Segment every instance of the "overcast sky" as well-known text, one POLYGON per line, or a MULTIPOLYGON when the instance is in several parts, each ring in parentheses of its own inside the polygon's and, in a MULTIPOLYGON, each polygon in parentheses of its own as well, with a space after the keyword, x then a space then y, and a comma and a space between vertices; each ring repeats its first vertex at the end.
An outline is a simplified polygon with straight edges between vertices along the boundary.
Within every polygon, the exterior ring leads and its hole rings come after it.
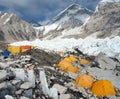
POLYGON ((89 9, 94 10, 99 1, 100 0, 0 0, 0 10, 5 12, 14 13, 16 14, 23 19, 29 22, 32 21, 42 22, 47 21, 51 19, 56 16, 59 12, 63 10, 71 4, 75 3, 80 4, 88 8, 89 9))

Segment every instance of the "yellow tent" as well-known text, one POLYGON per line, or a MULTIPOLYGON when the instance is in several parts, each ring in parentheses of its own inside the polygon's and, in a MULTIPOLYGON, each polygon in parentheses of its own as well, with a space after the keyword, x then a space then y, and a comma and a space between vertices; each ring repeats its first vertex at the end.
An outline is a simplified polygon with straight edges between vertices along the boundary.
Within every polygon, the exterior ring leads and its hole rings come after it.
POLYGON ((91 88, 92 84, 93 84, 94 80, 92 76, 85 74, 81 74, 83 75, 79 75, 76 79, 76 83, 75 81, 76 86, 81 87, 87 88, 91 88))
POLYGON ((65 72, 73 72, 76 73, 81 71, 77 68, 78 67, 73 66, 70 64, 65 70, 65 72))
POLYGON ((58 66, 63 70, 66 72, 79 72, 79 69, 76 67, 72 65, 72 61, 74 60, 72 56, 71 60, 69 57, 64 58, 62 61, 59 62, 58 66))
POLYGON ((71 63, 70 62, 66 60, 61 60, 63 61, 59 62, 58 66, 63 70, 67 69, 67 67, 71 66, 71 63))
POLYGON ((93 83, 92 88, 92 93, 100 97, 106 96, 109 95, 116 95, 116 93, 114 88, 112 84, 109 80, 98 80, 100 81, 95 81, 97 82, 93 83))
POLYGON ((21 52, 21 48, 18 46, 8 46, 8 48, 7 48, 12 54, 19 53, 21 52))
POLYGON ((86 65, 90 62, 89 61, 85 59, 81 59, 80 62, 80 64, 86 65))
POLYGON ((73 62, 77 60, 75 56, 71 55, 68 57, 72 62, 73 62))

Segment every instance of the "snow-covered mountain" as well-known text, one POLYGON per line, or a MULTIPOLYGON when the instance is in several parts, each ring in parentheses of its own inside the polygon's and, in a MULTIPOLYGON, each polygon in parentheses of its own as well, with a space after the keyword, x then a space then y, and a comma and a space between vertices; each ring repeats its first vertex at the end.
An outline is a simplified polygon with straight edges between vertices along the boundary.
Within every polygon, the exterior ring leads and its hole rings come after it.
MULTIPOLYGON (((43 36, 41 36, 45 39, 62 38, 84 38, 90 36, 97 38, 101 38, 110 37, 120 36, 120 8, 120 0, 101 0, 96 8, 95 12, 92 15, 92 12, 81 6, 76 4, 71 5, 56 16, 48 25, 44 26, 43 26, 37 29, 40 31, 40 34, 43 33, 43 36)), ((39 35, 38 36, 39 38, 39 35)))
POLYGON ((93 14, 85 25, 84 27, 85 33, 83 33, 87 36, 93 36, 101 38, 110 37, 120 36, 120 0, 102 0, 97 7, 95 13, 93 14), (108 2, 109 1, 111 2, 108 2))
POLYGON ((35 33, 36 35, 34 28, 28 23, 24 21, 20 18, 14 14, 2 13, 1 11, 0 16, 0 42, 2 43, 7 42, 11 43, 12 42, 24 40, 31 40, 35 38, 36 38, 36 37, 35 33))
POLYGON ((52 23, 56 24, 54 23, 59 24, 65 23, 65 21, 69 21, 69 19, 79 20, 78 21, 78 22, 81 21, 82 23, 83 24, 86 20, 87 17, 93 13, 89 10, 78 4, 73 4, 71 5, 67 8, 58 14, 54 19, 49 22, 49 24, 54 24, 52 23))
POLYGON ((61 12, 54 18, 45 26, 40 27, 39 30, 40 31, 44 32, 43 33, 43 37, 46 39, 51 39, 59 36, 63 37, 74 34, 75 33, 71 33, 71 30, 72 32, 74 28, 76 31, 76 28, 78 32, 80 30, 76 27, 78 27, 84 24, 88 18, 92 13, 93 12, 85 8, 80 5, 76 4, 73 4, 71 5, 67 8, 61 12), (68 33, 65 32, 67 31, 68 33))

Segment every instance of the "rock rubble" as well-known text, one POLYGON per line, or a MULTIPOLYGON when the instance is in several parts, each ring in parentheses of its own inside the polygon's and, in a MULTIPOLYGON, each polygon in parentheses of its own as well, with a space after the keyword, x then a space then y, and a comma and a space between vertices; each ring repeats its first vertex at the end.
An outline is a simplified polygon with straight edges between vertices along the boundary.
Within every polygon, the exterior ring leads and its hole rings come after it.
MULTIPOLYGON (((120 76, 119 71, 120 63, 119 61, 115 61, 115 59, 106 56, 101 54, 96 57, 95 56, 91 56, 85 55, 75 51, 74 53, 70 52, 65 54, 64 56, 60 56, 54 52, 47 52, 40 50, 36 49, 38 50, 34 50, 14 55, 10 55, 7 59, 3 59, 2 55, 1 57, 0 55, 0 99, 99 99, 99 98, 92 94, 90 90, 91 89, 80 88, 76 87, 75 82, 76 77, 81 74, 85 73, 89 74, 93 76, 95 80, 102 79, 107 79, 111 81, 114 86, 116 91, 117 91, 117 95, 113 97, 118 98, 120 98, 120 86, 119 88, 120 82, 119 83, 120 76), (76 64, 80 70, 80 72, 78 73, 67 73, 61 70, 57 65, 57 64, 66 56, 70 54, 75 55, 77 59, 77 61, 72 64, 76 64), (40 78, 40 71, 44 71, 48 88, 48 89, 50 93, 46 94, 43 91, 40 78), (89 64, 85 65, 80 64, 79 59, 81 58, 83 57, 89 60, 89 64)), ((110 99, 114 96, 106 96, 110 99)))

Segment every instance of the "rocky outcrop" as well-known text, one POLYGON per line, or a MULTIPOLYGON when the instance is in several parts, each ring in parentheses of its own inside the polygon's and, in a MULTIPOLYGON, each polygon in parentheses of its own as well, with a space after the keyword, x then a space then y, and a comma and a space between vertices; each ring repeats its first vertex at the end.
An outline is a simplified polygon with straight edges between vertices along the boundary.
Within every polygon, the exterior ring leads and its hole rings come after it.
POLYGON ((100 38, 111 37, 120 36, 120 2, 108 2, 106 3, 100 3, 97 7, 95 12, 90 18, 84 27, 85 33, 84 35, 87 36, 92 34, 93 36, 95 33, 96 37, 100 38))
POLYGON ((17 41, 26 40, 32 40, 36 37, 35 33, 36 35, 35 31, 32 26, 28 23, 24 21, 20 18, 14 14, 2 13, 0 13, 0 41, 1 43, 5 43, 5 42, 9 43, 17 41))

